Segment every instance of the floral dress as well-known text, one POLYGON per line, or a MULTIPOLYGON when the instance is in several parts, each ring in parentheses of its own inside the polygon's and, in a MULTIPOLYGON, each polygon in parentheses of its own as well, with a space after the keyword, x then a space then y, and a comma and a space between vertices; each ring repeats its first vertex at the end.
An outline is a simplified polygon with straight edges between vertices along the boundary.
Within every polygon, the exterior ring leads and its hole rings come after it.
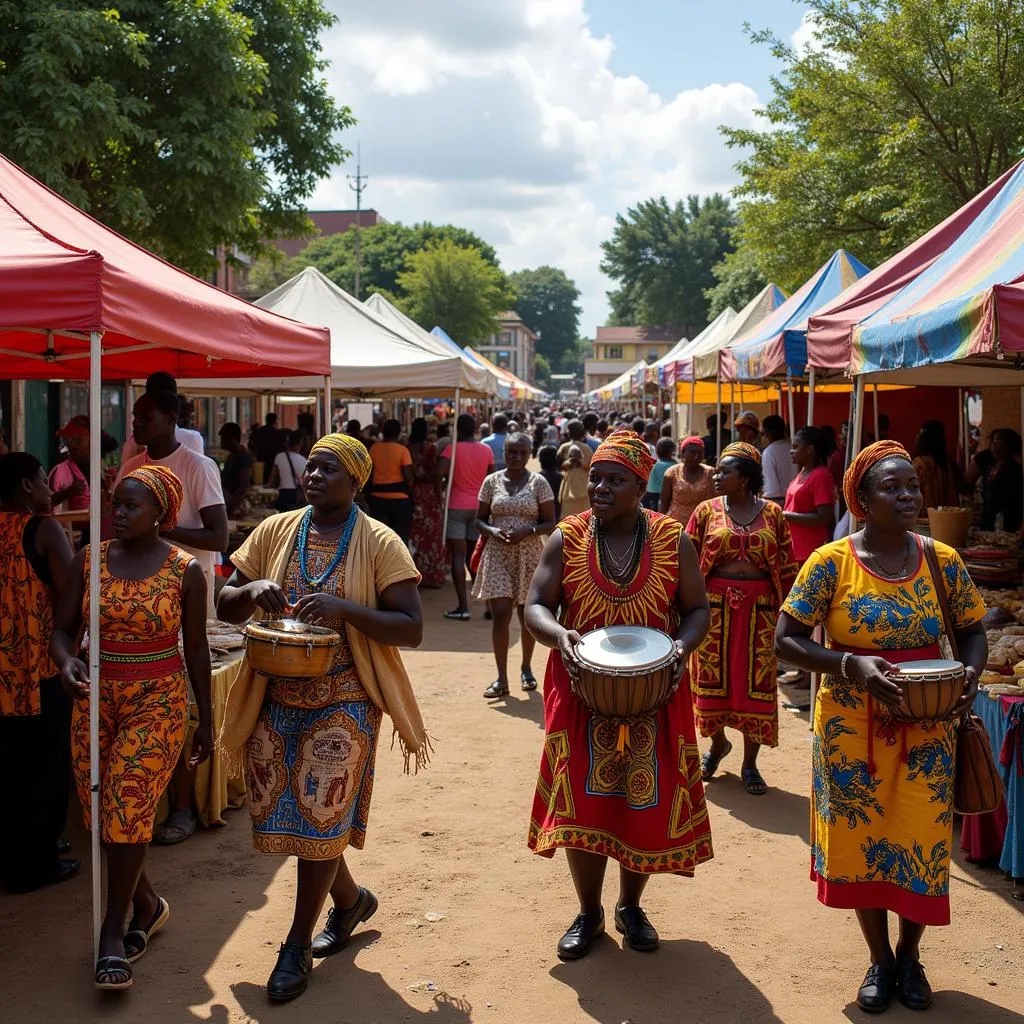
MULTIPOLYGON (((545 541, 543 536, 533 534, 514 546, 488 537, 484 548, 473 594, 479 600, 510 598, 516 605, 525 603, 531 580, 540 560, 545 541)), ((527 482, 515 492, 510 492, 505 474, 503 470, 488 476, 481 487, 479 502, 491 505, 490 521, 493 526, 508 532, 536 525, 540 519, 540 505, 555 502, 552 488, 540 474, 531 473, 527 482)))
POLYGON ((436 493, 434 481, 438 457, 436 445, 425 441, 419 449, 409 447, 413 463, 413 509, 409 540, 409 547, 425 587, 439 587, 447 580, 448 562, 444 541, 442 537, 442 509, 436 493))

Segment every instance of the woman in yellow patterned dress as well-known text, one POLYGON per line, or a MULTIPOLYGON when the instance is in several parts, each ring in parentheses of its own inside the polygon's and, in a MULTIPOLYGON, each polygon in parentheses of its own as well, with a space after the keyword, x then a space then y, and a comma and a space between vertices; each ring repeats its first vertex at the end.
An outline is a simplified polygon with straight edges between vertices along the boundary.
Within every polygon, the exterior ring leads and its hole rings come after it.
POLYGON ((263 853, 296 856, 298 882, 293 922, 268 983, 268 998, 279 1003, 299 996, 307 986, 313 958, 329 957, 344 946, 354 928, 377 912, 377 896, 356 884, 343 855, 348 846, 363 849, 368 822, 377 745, 383 713, 391 717, 407 758, 426 759, 428 739, 397 647, 418 645, 422 636, 422 612, 417 587, 420 577, 406 546, 389 527, 363 514, 353 502, 370 477, 371 465, 365 446, 355 438, 334 433, 314 443, 301 481, 310 506, 265 520, 232 557, 236 570, 218 598, 218 613, 225 621, 244 622, 255 613, 277 618, 289 613, 302 622, 336 628, 341 638, 328 675, 310 680, 255 677, 244 663, 230 696, 220 743, 229 750, 244 743, 254 846, 263 853), (333 902, 325 929, 313 939, 313 931, 329 893, 333 902))
POLYGON ((918 956, 925 926, 949 924, 949 869, 952 843, 955 722, 972 701, 988 651, 981 620, 986 609, 954 549, 935 543, 942 579, 931 578, 921 539, 912 532, 921 508, 921 491, 909 454, 893 441, 871 445, 852 464, 844 478, 844 494, 851 513, 866 524, 863 531, 817 549, 805 564, 783 608, 776 639, 779 655, 789 663, 824 676, 815 707, 811 835, 811 875, 824 905, 856 911, 872 963, 858 994, 859 1006, 874 1013, 886 1009, 895 994, 909 1008, 924 1009, 931 1003, 931 991, 918 956), (947 721, 934 723, 907 722, 894 717, 903 695, 891 673, 893 665, 904 661, 939 658, 943 618, 935 587, 944 587, 969 685, 959 706, 947 721), (894 952, 888 934, 888 911, 899 918, 899 938, 894 952), (824 624, 828 648, 810 639, 815 626, 824 624))
MULTIPOLYGON (((192 556, 163 541, 159 533, 173 530, 182 497, 181 483, 170 470, 153 464, 128 473, 117 486, 113 501, 114 540, 101 543, 100 588, 100 828, 107 859, 107 907, 101 930, 95 984, 100 989, 126 989, 134 983, 130 964, 143 955, 149 939, 165 925, 170 909, 152 886, 144 867, 158 803, 167 787, 185 741, 188 713, 188 683, 192 684, 200 716, 190 763, 194 768, 212 752, 209 650, 206 637, 207 577, 192 556), (184 658, 179 651, 179 634, 183 640, 184 658), (132 912, 127 934, 123 926, 132 912)), ((90 816, 89 672, 78 656, 78 636, 89 619, 90 548, 83 549, 73 561, 67 587, 60 599, 51 649, 64 682, 75 699, 71 722, 73 771, 88 829, 90 816)))

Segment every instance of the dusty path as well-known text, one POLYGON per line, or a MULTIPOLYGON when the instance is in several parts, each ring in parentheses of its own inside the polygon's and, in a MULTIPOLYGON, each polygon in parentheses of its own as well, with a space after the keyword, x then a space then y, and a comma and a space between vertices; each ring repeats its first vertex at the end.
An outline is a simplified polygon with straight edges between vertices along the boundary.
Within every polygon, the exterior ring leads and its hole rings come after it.
MULTIPOLYGON (((783 711, 781 747, 762 756, 771 795, 750 799, 739 786, 736 755, 725 763, 726 775, 709 787, 716 859, 692 880, 668 877, 652 880, 645 904, 664 941, 655 955, 626 952, 610 936, 583 962, 564 966, 554 957, 554 944, 577 911, 563 858, 537 859, 523 845, 541 743, 541 696, 514 692, 508 702, 489 707, 479 693, 493 678, 486 622, 449 623, 440 618, 452 596, 427 592, 428 641, 407 659, 436 743, 435 764, 417 778, 402 777, 400 756, 382 744, 367 850, 350 855, 357 878, 380 895, 380 912, 343 953, 317 966, 307 994, 291 1005, 270 1007, 262 989, 288 926, 294 867, 252 851, 244 812, 234 812, 224 829, 202 833, 182 847, 152 850, 151 873, 172 906, 172 921, 136 970, 136 988, 124 998, 101 998, 91 988, 88 873, 64 887, 27 897, 0 896, 0 958, 6 974, 0 1019, 11 1024, 79 1024, 108 1020, 151 1024, 268 1022, 478 1024, 658 1024, 677 1021, 693 1024, 795 1024, 871 1020, 851 1004, 867 963, 852 915, 819 907, 808 879, 807 815, 809 739, 805 720, 783 711)), ((938 996, 930 1017, 894 1007, 885 1020, 1006 1024, 1024 1021, 1024 917, 1001 873, 954 865, 953 927, 929 932, 923 958, 938 996)), ((87 844, 77 825, 69 833, 80 850, 87 844)), ((604 902, 610 912, 616 894, 610 885, 604 902)))

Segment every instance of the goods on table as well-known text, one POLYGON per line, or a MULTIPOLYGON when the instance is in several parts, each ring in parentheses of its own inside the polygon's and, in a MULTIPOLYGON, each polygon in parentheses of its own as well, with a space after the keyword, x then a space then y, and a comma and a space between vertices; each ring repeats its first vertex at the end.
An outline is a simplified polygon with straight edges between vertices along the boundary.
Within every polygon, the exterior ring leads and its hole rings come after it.
POLYGON ((208 619, 206 631, 211 654, 212 663, 214 668, 229 662, 237 656, 236 652, 243 650, 245 646, 245 638, 238 626, 213 619, 208 619))
POLYGON ((978 546, 964 549, 962 553, 968 573, 977 586, 1011 586, 1019 581, 1020 577, 1019 559, 1015 550, 990 546, 978 546))

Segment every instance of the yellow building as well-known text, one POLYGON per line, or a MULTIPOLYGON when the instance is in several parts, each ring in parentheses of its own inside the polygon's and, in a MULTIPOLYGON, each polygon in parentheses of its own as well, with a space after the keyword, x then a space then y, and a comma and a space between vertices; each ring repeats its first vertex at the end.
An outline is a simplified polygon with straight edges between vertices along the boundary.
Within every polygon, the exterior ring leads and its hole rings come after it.
POLYGON ((598 328, 596 338, 592 345, 591 355, 584 360, 584 392, 589 392, 609 383, 641 360, 649 364, 667 354, 679 339, 658 328, 602 326, 598 328))

